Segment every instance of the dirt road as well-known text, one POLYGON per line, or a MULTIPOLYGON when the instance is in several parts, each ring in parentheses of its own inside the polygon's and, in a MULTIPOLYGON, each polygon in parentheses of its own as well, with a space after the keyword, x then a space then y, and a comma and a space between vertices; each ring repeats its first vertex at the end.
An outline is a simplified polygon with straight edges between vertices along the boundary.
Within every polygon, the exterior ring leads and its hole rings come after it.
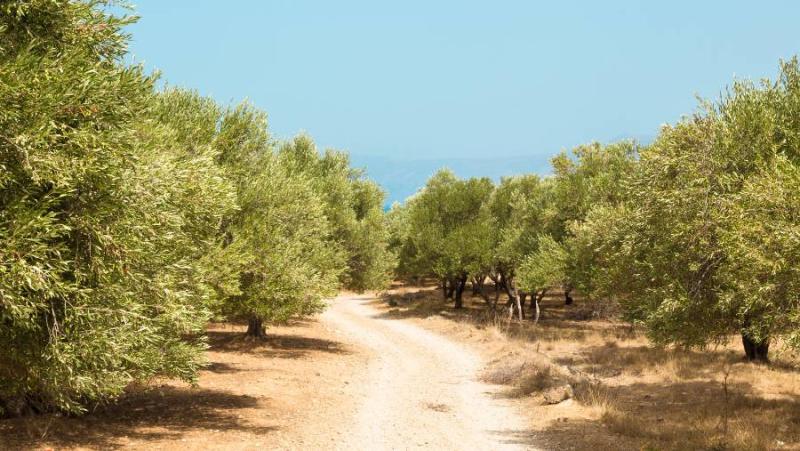
POLYGON ((403 321, 384 318, 367 304, 372 300, 369 296, 338 297, 320 320, 332 326, 350 341, 354 341, 372 351, 367 368, 366 384, 362 388, 362 401, 343 441, 336 446, 342 449, 412 449, 419 448, 451 450, 460 449, 483 450, 528 449, 517 442, 516 437, 524 428, 524 421, 497 394, 496 388, 481 383, 476 379, 483 362, 473 352, 445 338, 403 321))
POLYGON ((243 327, 221 324, 209 328, 209 367, 200 374, 198 386, 190 387, 177 381, 165 381, 131 392, 117 403, 80 417, 46 416, 0 420, 0 449, 26 449, 249 450, 405 450, 409 449, 474 450, 531 449, 535 439, 506 399, 495 395, 497 390, 476 380, 483 363, 475 353, 440 335, 429 332, 407 320, 390 319, 369 305, 375 301, 367 296, 342 296, 332 301, 329 309, 317 319, 269 328, 266 342, 244 340, 243 327))

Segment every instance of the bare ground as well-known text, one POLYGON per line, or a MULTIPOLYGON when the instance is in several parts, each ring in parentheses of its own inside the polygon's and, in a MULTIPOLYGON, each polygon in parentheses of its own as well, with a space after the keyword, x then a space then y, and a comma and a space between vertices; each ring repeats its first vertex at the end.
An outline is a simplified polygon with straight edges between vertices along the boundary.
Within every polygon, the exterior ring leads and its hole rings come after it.
POLYGON ((380 315, 370 305, 375 299, 369 296, 339 298, 322 317, 323 322, 337 326, 348 339, 370 348, 372 352, 368 367, 367 384, 360 388, 361 406, 343 441, 337 444, 342 449, 435 449, 446 450, 465 449, 480 450, 531 449, 535 439, 525 427, 526 422, 515 411, 511 401, 501 398, 497 387, 480 382, 477 377, 484 364, 478 354, 460 344, 407 322, 380 315))
POLYGON ((119 402, 78 417, 48 415, 0 421, 0 449, 264 449, 533 449, 536 438, 516 409, 516 401, 501 396, 498 387, 477 380, 484 363, 479 354, 447 338, 397 318, 382 315, 368 304, 380 305, 370 296, 342 296, 316 321, 297 322, 288 326, 271 328, 266 342, 253 342, 243 338, 244 327, 218 324, 210 328, 209 367, 201 373, 197 387, 169 381, 155 382, 145 387, 132 388, 119 402))
POLYGON ((448 337, 481 353, 487 365, 483 372, 483 379, 506 386, 501 395, 518 401, 527 415, 529 433, 541 449, 611 450, 800 450, 800 359, 776 343, 771 363, 767 365, 749 363, 743 360, 740 341, 732 336, 730 342, 695 350, 652 346, 640 330, 615 320, 616 313, 606 305, 578 299, 574 305, 565 307, 563 295, 557 292, 545 299, 541 321, 535 326, 532 321, 510 321, 487 314, 484 303, 479 297, 465 299, 465 309, 456 310, 431 287, 398 286, 382 296, 382 302, 376 306, 385 318, 401 318, 448 337), (574 390, 573 397, 561 402, 542 396, 568 382, 574 390))
POLYGON ((265 343, 243 339, 243 326, 217 325, 210 328, 210 365, 201 375, 197 388, 165 380, 133 389, 117 403, 75 419, 51 415, 0 421, 0 449, 427 449, 724 450, 800 449, 800 374, 797 357, 778 349, 770 366, 743 362, 737 341, 693 351, 652 346, 639 330, 614 320, 614 313, 579 299, 568 308, 558 294, 545 300, 541 323, 507 321, 488 314, 480 298, 467 298, 464 309, 457 311, 432 288, 398 286, 379 297, 343 295, 319 318, 270 329, 265 343), (547 395, 569 383, 573 392, 569 400, 549 399, 547 395))

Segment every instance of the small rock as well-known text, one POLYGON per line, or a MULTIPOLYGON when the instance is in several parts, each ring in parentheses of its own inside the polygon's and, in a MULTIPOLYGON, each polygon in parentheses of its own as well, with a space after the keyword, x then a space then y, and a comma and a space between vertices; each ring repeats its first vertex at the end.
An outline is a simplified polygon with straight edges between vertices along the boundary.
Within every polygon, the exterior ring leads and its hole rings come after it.
POLYGON ((542 393, 542 397, 544 401, 548 404, 557 404, 568 399, 570 399, 574 396, 574 392, 570 384, 565 384, 565 385, 552 388, 546 390, 542 393))

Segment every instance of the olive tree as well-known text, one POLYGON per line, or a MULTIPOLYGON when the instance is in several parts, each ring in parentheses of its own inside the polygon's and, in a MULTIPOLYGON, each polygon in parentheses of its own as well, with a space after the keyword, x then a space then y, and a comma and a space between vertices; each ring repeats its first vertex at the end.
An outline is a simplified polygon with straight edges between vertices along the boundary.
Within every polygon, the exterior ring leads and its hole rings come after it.
MULTIPOLYGON (((562 247, 568 256, 561 267, 564 273, 556 278, 564 289, 565 301, 567 305, 572 303, 571 291, 575 288, 581 288, 584 294, 590 294, 591 280, 602 268, 595 265, 596 256, 592 247, 585 247, 587 241, 576 235, 588 216, 593 210, 612 207, 620 203, 625 197, 624 180, 632 171, 635 165, 638 145, 632 141, 622 141, 606 145, 595 143, 579 146, 572 150, 571 157, 562 152, 552 160, 554 170, 550 222, 546 227, 546 233, 562 247)), ((539 272, 552 271, 552 268, 542 268, 539 272)), ((528 264, 535 265, 537 259, 532 259, 528 264)), ((544 259, 542 265, 550 265, 544 259)))
POLYGON ((315 180, 295 170, 279 153, 267 130, 266 114, 247 104, 224 110, 220 118, 214 145, 219 151, 218 161, 237 190, 238 210, 225 220, 226 253, 233 256, 238 282, 237 291, 226 299, 219 310, 230 319, 248 319, 248 336, 259 338, 264 335, 264 322, 282 322, 299 315, 306 315, 320 311, 324 306, 324 299, 334 294, 338 288, 338 279, 345 266, 345 256, 340 248, 330 245, 333 229, 325 214, 324 201, 314 187, 315 180))
POLYGON ((741 323, 744 333, 743 343, 747 358, 767 360, 770 340, 774 336, 783 336, 790 347, 800 349, 800 311, 796 302, 800 297, 800 182, 800 166, 784 156, 779 156, 748 180, 731 202, 731 222, 721 234, 720 241, 728 252, 723 279, 729 288, 722 293, 720 300, 726 310, 741 318, 741 323))
POLYGON ((109 16, 98 2, 46 1, 9 1, 0 5, 0 287, 0 410, 10 413, 57 408, 79 413, 88 404, 116 398, 129 383, 163 375, 193 381, 203 361, 203 330, 214 295, 204 257, 221 246, 216 237, 224 217, 235 209, 233 187, 222 177, 212 148, 202 145, 189 157, 175 130, 153 118, 155 78, 145 75, 140 67, 121 64, 127 40, 120 27, 129 21, 109 16))
POLYGON ((340 281, 346 287, 359 291, 384 288, 388 284, 394 264, 394 257, 388 251, 388 230, 383 208, 385 194, 379 186, 365 177, 363 171, 351 167, 348 155, 344 152, 327 150, 323 153, 319 152, 312 139, 304 134, 280 145, 279 154, 290 173, 307 178, 321 200, 324 214, 331 226, 330 245, 341 250, 346 259, 346 269, 342 271, 340 281))
POLYGON ((645 325, 653 339, 660 343, 675 342, 691 346, 726 339, 731 332, 740 332, 747 357, 752 360, 767 360, 770 340, 787 335, 792 343, 795 309, 792 294, 796 273, 786 269, 794 257, 791 243, 796 219, 792 216, 793 202, 785 193, 792 184, 800 146, 800 78, 796 59, 781 66, 781 77, 775 82, 752 83, 738 80, 717 103, 705 102, 699 112, 673 126, 665 127, 653 145, 641 151, 641 160, 626 192, 628 197, 611 232, 617 245, 611 271, 624 289, 623 298, 628 317, 645 325), (776 236, 756 236, 761 232, 774 232, 776 236))
POLYGON ((508 295, 508 304, 510 315, 515 307, 522 320, 524 298, 527 292, 532 292, 532 302, 536 302, 538 290, 547 288, 526 286, 521 294, 517 282, 517 277, 521 266, 528 256, 538 250, 539 240, 550 221, 550 212, 552 185, 534 174, 514 177, 504 177, 493 193, 486 207, 492 218, 497 231, 493 235, 491 269, 495 273, 492 277, 495 284, 495 305, 499 293, 498 288, 505 290, 508 295))
POLYGON ((440 280, 445 297, 453 297, 456 309, 463 306, 463 294, 469 275, 484 272, 490 262, 491 251, 492 219, 485 206, 493 190, 493 184, 488 178, 461 180, 448 170, 441 170, 429 179, 425 187, 408 201, 407 247, 410 251, 403 255, 411 259, 406 266, 426 275, 433 275, 440 280))

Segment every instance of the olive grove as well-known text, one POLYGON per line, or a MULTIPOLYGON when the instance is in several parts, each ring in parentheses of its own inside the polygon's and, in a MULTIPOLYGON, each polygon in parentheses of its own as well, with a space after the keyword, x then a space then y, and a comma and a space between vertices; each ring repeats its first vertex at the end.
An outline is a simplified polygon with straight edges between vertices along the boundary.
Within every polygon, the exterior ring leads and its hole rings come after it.
MULTIPOLYGON (((800 140, 800 69, 796 58, 781 64, 777 81, 736 81, 717 102, 703 101, 696 113, 664 128, 654 142, 644 146, 631 141, 581 146, 552 158, 553 175, 545 177, 527 175, 504 178, 495 186, 484 180, 460 180, 448 172, 436 174, 420 192, 390 212, 391 246, 399 253, 399 276, 436 277, 445 287, 471 279, 475 293, 490 301, 483 282, 488 276, 494 283, 496 295, 489 308, 496 309, 499 291, 506 291, 509 314, 518 311, 521 320, 526 297, 530 295, 533 320, 540 318, 539 300, 549 288, 563 289, 565 304, 572 304, 575 290, 587 301, 619 304, 627 320, 643 326, 655 343, 697 347, 729 339, 732 334, 739 334, 748 360, 767 360, 770 344, 778 340, 793 349, 800 348, 797 332, 800 315, 800 244, 797 188, 800 140), (471 195, 465 187, 479 182, 484 185, 480 196, 471 195)), ((463 305, 456 289, 455 306, 463 305)))
POLYGON ((17 0, 0 3, 0 349, 0 416, 57 409, 75 412, 119 396, 128 385, 157 377, 173 377, 193 382, 204 363, 205 325, 213 318, 249 321, 249 335, 262 336, 265 324, 319 311, 342 284, 358 290, 382 287, 388 279, 392 257, 388 250, 388 229, 382 210, 383 192, 350 166, 344 153, 320 155, 312 145, 303 156, 283 149, 310 141, 305 136, 285 145, 268 134, 266 114, 248 104, 229 107, 186 90, 156 87, 158 77, 124 61, 128 39, 123 28, 135 19, 115 16, 103 1, 17 0))

